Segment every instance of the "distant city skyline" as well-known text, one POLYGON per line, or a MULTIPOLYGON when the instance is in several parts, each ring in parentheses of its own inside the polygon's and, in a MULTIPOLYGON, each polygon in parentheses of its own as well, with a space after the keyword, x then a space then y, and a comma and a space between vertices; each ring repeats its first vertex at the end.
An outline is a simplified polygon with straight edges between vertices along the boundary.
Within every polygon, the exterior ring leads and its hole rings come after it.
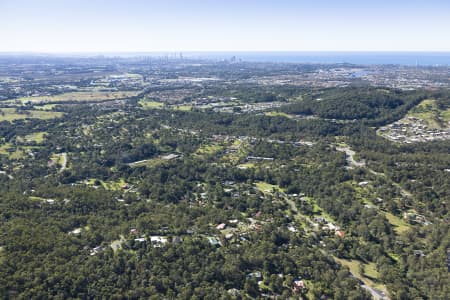
POLYGON ((353 0, 332 1, 328 0, 305 1, 283 0, 274 1, 260 0, 229 0, 225 1, 203 0, 172 0, 156 1, 80 0, 74 1, 40 0, 0 0, 0 52, 42 52, 46 53, 117 52, 262 51, 450 51, 450 41, 448 32, 450 28, 450 1, 436 0, 359 1, 353 0))

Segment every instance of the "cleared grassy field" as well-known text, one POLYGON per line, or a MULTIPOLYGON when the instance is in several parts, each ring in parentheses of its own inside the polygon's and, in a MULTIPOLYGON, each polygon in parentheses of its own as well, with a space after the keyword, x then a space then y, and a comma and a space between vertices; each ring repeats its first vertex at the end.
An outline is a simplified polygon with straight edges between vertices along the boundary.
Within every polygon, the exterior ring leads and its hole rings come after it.
POLYGON ((43 105, 39 105, 33 106, 34 109, 38 110, 51 111, 55 106, 56 108, 56 104, 45 104, 43 105))
POLYGON ((55 154, 51 154, 53 155, 49 158, 56 164, 62 165, 66 162, 67 158, 67 154, 63 153, 57 153, 55 154))
POLYGON ((257 166, 253 163, 243 163, 245 164, 241 164, 236 167, 243 169, 255 168, 257 166))
POLYGON ((313 206, 313 213, 324 217, 330 220, 333 220, 333 218, 324 212, 322 208, 317 204, 316 200, 310 197, 305 196, 303 199, 313 206))
POLYGON ((85 184, 90 185, 96 185, 97 181, 96 183, 97 180, 103 188, 107 190, 117 191, 120 190, 127 185, 123 178, 121 178, 117 181, 105 181, 97 179, 90 179, 85 181, 85 184))
POLYGON ((0 154, 5 155, 9 155, 9 152, 6 150, 12 147, 13 146, 9 143, 4 144, 0 145, 0 154))
POLYGON ((449 124, 443 124, 441 123, 450 121, 450 108, 446 110, 440 110, 437 105, 436 100, 428 99, 423 101, 411 110, 407 115, 407 117, 413 117, 418 118, 423 120, 427 123, 430 128, 441 128, 445 126, 449 124))
POLYGON ((16 109, 12 108, 4 108, 0 109, 0 121, 11 121, 15 120, 22 119, 26 118, 26 115, 18 113, 17 113, 16 109))
POLYGON ((145 99, 141 99, 138 103, 145 109, 150 109, 161 108, 165 105, 163 103, 149 100, 145 99))
POLYGON ((218 145, 204 145, 197 149, 195 153, 197 154, 204 155, 210 155, 218 152, 219 151, 223 149, 223 147, 218 145))
POLYGON ((378 282, 380 275, 376 269, 376 264, 371 262, 369 263, 365 263, 357 260, 343 259, 338 258, 334 257, 335 261, 344 266, 348 267, 353 275, 362 281, 367 285, 381 290, 386 292, 386 286, 378 282))
POLYGON ((384 214, 389 222, 394 228, 394 229, 397 234, 401 234, 405 232, 411 228, 410 225, 400 218, 388 212, 385 212, 384 214))
POLYGON ((17 137, 18 141, 27 142, 32 142, 41 143, 45 140, 45 136, 46 132, 37 132, 25 136, 23 137, 17 137))
POLYGON ((269 192, 269 193, 273 191, 283 191, 278 185, 274 185, 264 182, 259 182, 255 183, 257 189, 261 191, 262 192, 269 192))
POLYGON ((9 159, 16 160, 26 157, 28 152, 33 150, 35 148, 26 146, 24 147, 21 146, 17 147, 13 146, 11 143, 7 143, 5 144, 0 145, 0 154, 3 155, 7 156, 9 159))
POLYGON ((265 115, 268 116, 276 117, 277 116, 281 116, 289 118, 290 118, 292 117, 287 114, 282 112, 278 112, 272 111, 270 112, 266 112, 265 115))
POLYGON ((130 91, 108 92, 93 91, 91 92, 75 92, 65 93, 57 95, 48 96, 28 97, 23 97, 16 100, 9 100, 11 102, 29 103, 27 102, 36 103, 62 102, 77 101, 82 101, 93 102, 100 101, 121 99, 135 96, 139 93, 136 91, 130 91))
POLYGON ((173 106, 172 109, 176 110, 185 111, 189 111, 194 107, 191 105, 176 105, 178 106, 173 106))
POLYGON ((446 110, 441 113, 441 118, 446 122, 450 122, 450 108, 446 110))
POLYGON ((38 110, 34 110, 18 111, 14 108, 1 108, 0 111, 0 121, 11 121, 30 118, 48 120, 46 119, 51 119, 61 117, 63 116, 63 113, 59 112, 48 111, 38 110))

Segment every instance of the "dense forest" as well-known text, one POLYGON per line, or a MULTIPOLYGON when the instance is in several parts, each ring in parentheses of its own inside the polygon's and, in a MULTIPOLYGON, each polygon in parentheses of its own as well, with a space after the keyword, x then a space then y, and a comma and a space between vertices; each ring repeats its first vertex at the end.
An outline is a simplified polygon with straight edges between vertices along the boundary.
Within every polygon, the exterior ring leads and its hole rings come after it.
POLYGON ((371 125, 381 125, 392 122, 404 116, 406 112, 431 95, 418 92, 408 92, 390 89, 368 88, 349 88, 342 89, 330 89, 321 91, 303 100, 290 105, 284 106, 281 110, 288 113, 306 115, 315 115, 323 118, 343 120, 359 120, 371 125))
POLYGON ((138 104, 139 96, 120 103, 75 104, 55 105, 51 110, 63 113, 62 117, 44 120, 28 119, 0 122, 1 147, 0 158, 0 297, 6 299, 124 299, 253 299, 269 298, 336 299, 371 299, 373 293, 380 293, 394 299, 448 299, 450 293, 449 260, 450 141, 398 144, 379 136, 376 128, 400 119, 424 99, 435 98, 441 110, 448 107, 449 92, 407 91, 361 87, 309 91, 289 87, 266 90, 238 88, 226 96, 245 98, 249 94, 248 102, 287 101, 276 116, 260 113, 222 113, 206 110, 143 109, 138 104), (295 114, 315 118, 294 118, 295 114))

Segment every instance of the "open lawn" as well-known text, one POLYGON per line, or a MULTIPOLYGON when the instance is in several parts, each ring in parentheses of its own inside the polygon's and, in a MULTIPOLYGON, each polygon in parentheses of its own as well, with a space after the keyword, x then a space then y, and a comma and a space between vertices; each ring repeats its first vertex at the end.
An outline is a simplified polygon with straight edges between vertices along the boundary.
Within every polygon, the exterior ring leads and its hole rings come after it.
POLYGON ((197 149, 195 153, 197 154, 204 155, 210 155, 218 152, 223 149, 223 147, 219 145, 209 144, 211 145, 204 145, 197 149))
POLYGON ((39 110, 50 111, 55 107, 58 105, 54 104, 45 104, 43 105, 35 105, 34 104, 33 109, 39 110))
POLYGON ((364 264, 363 265, 363 275, 372 279, 379 279, 380 275, 376 268, 376 264, 372 262, 364 264))
POLYGON ((394 228, 394 229, 397 234, 401 234, 405 232, 411 228, 411 226, 402 219, 388 212, 385 212, 384 214, 389 222, 394 228))
POLYGON ((45 136, 46 132, 37 132, 25 136, 23 137, 17 137, 18 142, 19 141, 26 142, 32 142, 41 143, 45 140, 45 136))
POLYGON ((442 112, 441 113, 441 118, 446 122, 450 122, 450 108, 448 108, 448 109, 442 112))
POLYGON ((148 109, 161 108, 165 105, 161 102, 158 102, 145 99, 141 99, 138 103, 143 107, 141 108, 148 109))
POLYGON ((185 111, 189 111, 194 107, 191 105, 174 105, 176 106, 172 106, 171 108, 176 110, 185 111))
POLYGON ((425 100, 424 100, 416 106, 413 110, 414 111, 418 110, 429 111, 436 110, 437 108, 436 100, 431 99, 427 99, 425 100))
POLYGON ((118 179, 120 180, 114 181, 105 181, 98 179, 97 179, 93 178, 95 179, 90 179, 85 181, 85 184, 95 186, 101 186, 105 189, 107 190, 118 191, 120 190, 127 185, 123 178, 118 179))
POLYGON ((256 183, 255 184, 257 189, 265 193, 267 192, 269 193, 273 191, 278 191, 282 192, 283 191, 278 185, 274 185, 264 182, 258 182, 256 183))
POLYGON ((56 164, 62 165, 64 163, 65 157, 66 156, 68 155, 65 153, 57 153, 55 154, 51 154, 53 155, 49 158, 56 164))
POLYGON ((254 168, 257 166, 253 163, 246 163, 242 164, 239 164, 237 167, 241 169, 245 169, 254 168))
POLYGON ((0 145, 0 154, 3 155, 7 156, 9 159, 16 160, 26 157, 28 152, 34 149, 33 147, 23 146, 13 146, 13 145, 9 143, 5 143, 5 144, 0 145))
POLYGON ((398 261, 399 259, 399 255, 398 255, 394 253, 388 253, 389 257, 391 257, 393 260, 398 261))
POLYGON ((25 119, 27 116, 25 114, 19 113, 13 108, 1 108, 0 111, 0 121, 12 121, 20 119, 25 119))
POLYGON ((90 91, 86 92, 84 91, 82 92, 75 92, 65 93, 57 95, 48 96, 26 97, 19 98, 15 100, 10 100, 10 102, 17 103, 43 103, 60 102, 81 101, 92 102, 110 100, 123 99, 138 95, 138 91, 126 91, 110 92, 90 91))
POLYGON ((271 112, 266 112, 265 115, 268 116, 277 117, 275 116, 280 116, 288 118, 290 118, 292 117, 287 114, 282 112, 270 111, 271 112))
POLYGON ((12 147, 13 146, 9 143, 5 143, 5 144, 0 145, 0 154, 6 155, 10 154, 9 153, 8 149, 12 147))
POLYGON ((63 116, 63 113, 59 112, 48 111, 38 110, 34 110, 18 111, 14 108, 1 108, 0 111, 0 121, 12 121, 22 119, 33 118, 38 119, 42 119, 44 120, 56 118, 63 116))
MULTIPOLYGON (((316 214, 323 214, 323 210, 322 209, 313 198, 309 197, 303 197, 303 199, 304 199, 313 206, 313 213, 316 214)), ((328 216, 327 214, 328 219, 332 219, 328 216)))

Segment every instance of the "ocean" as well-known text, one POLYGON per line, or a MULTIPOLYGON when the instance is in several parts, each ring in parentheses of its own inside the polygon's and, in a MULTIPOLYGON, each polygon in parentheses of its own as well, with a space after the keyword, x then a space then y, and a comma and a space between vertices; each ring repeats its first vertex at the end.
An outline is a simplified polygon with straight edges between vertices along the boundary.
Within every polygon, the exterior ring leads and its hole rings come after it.
POLYGON ((184 57, 215 59, 225 59, 229 60, 234 57, 238 60, 250 62, 269 62, 292 63, 321 63, 326 64, 345 63, 367 65, 381 65, 432 66, 450 66, 450 52, 197 52, 183 53, 184 57))
POLYGON ((255 62, 298 63, 323 64, 331 64, 346 63, 360 65, 391 65, 420 66, 450 66, 450 52, 286 52, 245 52, 239 51, 233 52, 135 52, 115 53, 111 52, 99 53, 66 53, 56 54, 34 53, 0 53, 0 57, 20 57, 25 56, 36 57, 122 57, 126 58, 135 57, 163 57, 179 59, 181 54, 185 58, 220 60, 226 60, 230 61, 233 57, 236 61, 255 62))

